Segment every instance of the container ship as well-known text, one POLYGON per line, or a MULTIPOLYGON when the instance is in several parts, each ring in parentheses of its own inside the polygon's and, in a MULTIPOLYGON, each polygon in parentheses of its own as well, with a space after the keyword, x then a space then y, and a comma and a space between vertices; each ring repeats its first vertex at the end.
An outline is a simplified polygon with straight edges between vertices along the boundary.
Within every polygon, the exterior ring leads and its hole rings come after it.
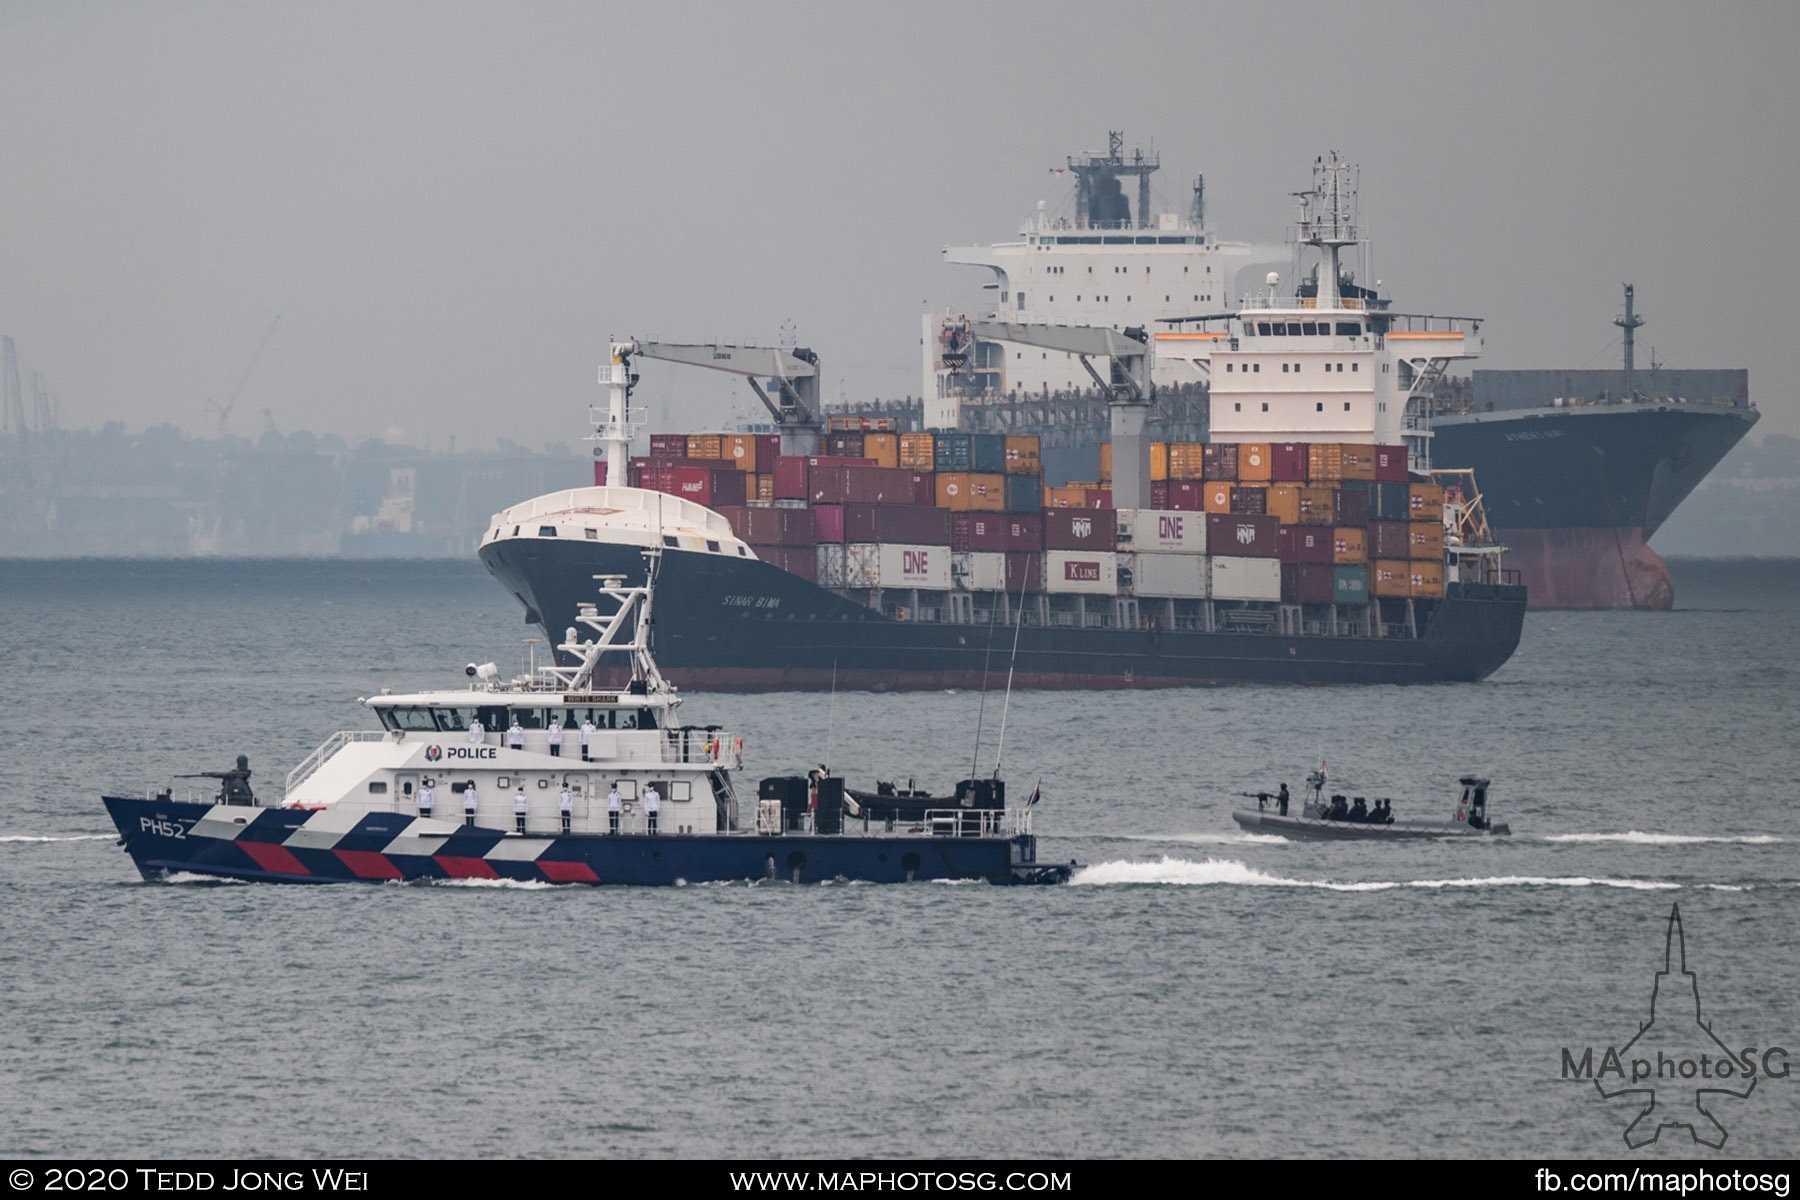
MULTIPOLYGON (((1435 408, 1431 464, 1472 470, 1481 482, 1488 517, 1529 589, 1533 608, 1670 608, 1674 601, 1669 571, 1647 540, 1757 420, 1744 370, 1633 370, 1633 331, 1644 323, 1626 286, 1623 370, 1474 371, 1472 379, 1442 380, 1427 403, 1435 408)), ((1124 151, 1123 134, 1113 132, 1106 152, 1069 156, 1065 173, 1074 179, 1073 216, 1053 216, 1042 203, 1011 242, 944 248, 945 261, 990 270, 993 319, 1025 323, 1139 326, 1152 330, 1157 401, 1150 420, 1155 431, 1174 440, 1209 438, 1212 338, 1190 328, 1187 317, 1225 306, 1254 286, 1260 271, 1287 258, 1287 249, 1219 240, 1205 225, 1204 178, 1195 179, 1183 210, 1152 213, 1150 183, 1161 164, 1154 153, 1124 151)), ((940 313, 925 316, 922 402, 860 406, 871 415, 894 416, 903 426, 1040 433, 1049 479, 1091 478, 1109 431, 1103 403, 1076 356, 1029 344, 961 336, 961 319, 940 313)), ((1381 301, 1351 279, 1344 286, 1379 307, 1381 301)))
POLYGON ((1048 483, 1039 435, 900 430, 892 419, 822 415, 817 358, 808 351, 622 341, 599 372, 610 403, 595 415, 595 439, 605 448, 594 486, 541 496, 498 512, 481 539, 480 559, 549 634, 571 624, 596 575, 643 576, 645 549, 660 548, 655 651, 666 674, 686 687, 721 690, 922 689, 957 687, 1124 688, 1226 683, 1417 683, 1480 680, 1504 665, 1518 644, 1527 597, 1485 529, 1476 487, 1466 474, 1427 474, 1429 425, 1419 398, 1449 362, 1474 356, 1470 322, 1372 311, 1361 296, 1336 287, 1339 250, 1357 242, 1344 163, 1318 162, 1295 237, 1319 248, 1330 268, 1286 292, 1274 276, 1248 305, 1195 336, 1212 339, 1212 437, 1205 443, 1151 438, 1150 337, 1142 330, 965 322, 966 340, 1006 341, 1076 358, 1103 387, 1109 430, 1105 468, 1089 481, 1048 483), (647 457, 630 459, 638 365, 661 359, 741 373, 769 408, 778 433, 651 434, 647 457))

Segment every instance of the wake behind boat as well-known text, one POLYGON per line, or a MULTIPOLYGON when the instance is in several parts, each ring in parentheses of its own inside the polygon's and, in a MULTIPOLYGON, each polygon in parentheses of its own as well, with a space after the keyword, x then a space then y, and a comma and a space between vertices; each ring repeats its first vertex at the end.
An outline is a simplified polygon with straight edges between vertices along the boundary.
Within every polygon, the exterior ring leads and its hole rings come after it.
POLYGON ((1395 818, 1390 801, 1382 798, 1371 808, 1364 797, 1324 796, 1325 772, 1309 772, 1306 798, 1298 813, 1290 813, 1286 784, 1276 793, 1245 793, 1258 801, 1258 808, 1233 810, 1233 820, 1247 831, 1318 840, 1406 840, 1480 837, 1511 834, 1509 825, 1492 821, 1486 810, 1490 780, 1472 775, 1460 778, 1461 794, 1453 816, 1440 821, 1395 818))
POLYGON ((1037 791, 1024 806, 1008 807, 1000 779, 963 781, 953 796, 906 813, 879 810, 847 797, 842 780, 825 773, 763 779, 757 791, 753 829, 739 829, 739 798, 731 775, 743 762, 743 739, 718 727, 677 723, 678 690, 664 679, 650 653, 652 583, 629 587, 617 576, 600 583, 607 611, 590 601, 577 618, 598 635, 583 641, 572 626, 558 649, 575 667, 546 667, 502 683, 493 664, 468 666, 466 689, 364 698, 382 728, 336 733, 288 775, 281 801, 267 805, 253 793, 247 755, 230 771, 192 774, 220 781, 216 797, 176 799, 174 786, 152 796, 104 796, 125 849, 147 880, 183 873, 273 882, 496 880, 539 883, 654 884, 772 880, 1063 882, 1075 863, 1039 863, 1032 823, 1037 791))

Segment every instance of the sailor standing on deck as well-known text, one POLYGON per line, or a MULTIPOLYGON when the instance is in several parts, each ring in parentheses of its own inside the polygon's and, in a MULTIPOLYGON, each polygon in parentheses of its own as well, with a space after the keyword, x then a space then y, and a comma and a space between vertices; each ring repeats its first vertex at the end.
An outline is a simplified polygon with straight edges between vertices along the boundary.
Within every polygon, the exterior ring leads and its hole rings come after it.
POLYGON ((425 779, 415 796, 419 817, 427 819, 431 818, 435 801, 434 789, 430 780, 425 779))
POLYGON ((560 757, 560 751, 563 738, 563 726, 560 717, 552 717, 547 732, 547 742, 550 754, 554 757, 560 757))
POLYGON ((647 786, 643 796, 643 801, 646 818, 647 831, 650 835, 658 832, 658 816, 660 804, 660 796, 653 783, 647 786))
POLYGON ((522 834, 526 832, 526 823, 528 811, 528 797, 522 784, 517 790, 513 803, 513 808, 515 816, 516 831, 522 834))
POLYGON ((609 834, 618 835, 622 803, 622 798, 616 780, 608 794, 607 803, 609 826, 609 834))
POLYGON ((520 750, 523 746, 523 729, 516 715, 515 715, 507 732, 508 744, 511 749, 520 750))
POLYGON ((571 832, 571 825, 573 801, 570 785, 565 781, 560 792, 559 805, 562 833, 567 834, 571 832))
POLYGON ((463 808, 466 826, 474 826, 476 819, 476 813, 478 805, 478 795, 475 781, 471 779, 465 783, 463 791, 463 808))
POLYGON ((579 740, 581 748, 581 755, 584 762, 589 760, 589 740, 591 735, 595 730, 595 726, 590 715, 583 720, 579 732, 579 740))
POLYGON ((478 716, 471 720, 468 730, 469 743, 478 745, 483 743, 485 738, 485 729, 478 716))
POLYGON ((1280 786, 1277 796, 1279 815, 1284 816, 1288 815, 1290 796, 1288 785, 1284 781, 1280 786))

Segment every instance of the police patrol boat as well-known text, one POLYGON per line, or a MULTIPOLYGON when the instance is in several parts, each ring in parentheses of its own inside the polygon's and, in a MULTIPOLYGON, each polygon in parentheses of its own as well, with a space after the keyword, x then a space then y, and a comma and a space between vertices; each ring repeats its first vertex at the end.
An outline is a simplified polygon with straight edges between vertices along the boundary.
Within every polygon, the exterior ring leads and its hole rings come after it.
POLYGON ((1256 809, 1235 809, 1232 815, 1237 824, 1249 831, 1299 838, 1334 840, 1406 840, 1480 837, 1511 834, 1508 824, 1494 822, 1487 813, 1490 779, 1470 775, 1460 778, 1461 793, 1453 817, 1440 821, 1399 820, 1392 814, 1391 801, 1384 798, 1369 806, 1365 797, 1325 796, 1326 772, 1321 769, 1308 773, 1305 796, 1300 811, 1290 814, 1284 784, 1281 793, 1243 793, 1259 802, 1256 809))
POLYGON ((174 785, 152 796, 104 796, 122 845, 147 880, 180 873, 279 882, 470 880, 603 884, 663 884, 772 880, 797 882, 979 880, 1002 884, 1066 882, 1075 863, 1039 863, 1032 823, 1038 792, 1023 806, 1009 806, 999 779, 965 780, 936 807, 901 813, 857 802, 825 771, 760 781, 751 828, 739 829, 740 799, 731 773, 743 765, 743 739, 716 726, 680 725, 675 715, 682 698, 657 668, 649 647, 655 553, 646 583, 628 587, 620 576, 600 578, 600 602, 583 604, 577 619, 595 633, 584 640, 573 626, 558 649, 575 667, 543 667, 503 682, 493 664, 469 665, 464 689, 363 698, 381 728, 336 733, 287 775, 281 800, 267 803, 252 792, 247 755, 231 771, 199 773, 221 781, 216 796, 177 798, 174 785))

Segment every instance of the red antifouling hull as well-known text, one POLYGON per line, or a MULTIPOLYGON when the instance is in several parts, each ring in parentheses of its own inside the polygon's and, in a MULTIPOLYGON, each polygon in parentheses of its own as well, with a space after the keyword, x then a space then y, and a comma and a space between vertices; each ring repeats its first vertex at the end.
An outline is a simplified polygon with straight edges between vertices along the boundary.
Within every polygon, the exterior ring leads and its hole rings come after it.
POLYGON ((1546 529, 1509 529, 1497 531, 1496 537, 1509 548, 1504 565, 1519 570, 1527 588, 1530 609, 1631 609, 1666 610, 1673 607, 1674 586, 1666 562, 1647 545, 1640 527, 1590 527, 1546 529))

